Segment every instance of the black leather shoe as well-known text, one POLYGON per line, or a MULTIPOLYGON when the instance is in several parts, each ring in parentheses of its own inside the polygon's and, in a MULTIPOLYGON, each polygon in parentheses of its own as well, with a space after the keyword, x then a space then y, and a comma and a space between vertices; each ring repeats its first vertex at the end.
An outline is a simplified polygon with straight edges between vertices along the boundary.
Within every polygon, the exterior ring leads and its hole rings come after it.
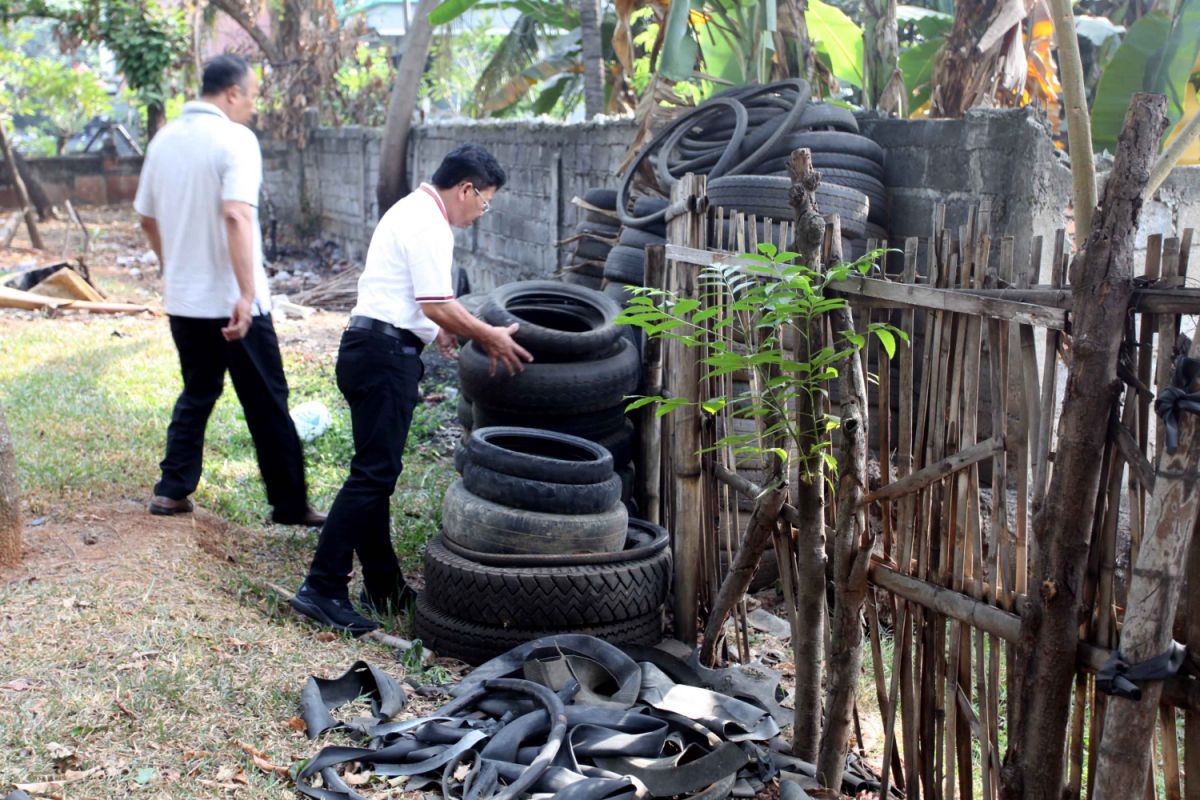
POLYGON ((317 511, 309 507, 300 516, 282 515, 273 511, 272 517, 272 521, 277 524, 316 527, 322 526, 326 520, 326 514, 317 511))
POLYGON ((167 516, 184 513, 189 513, 193 511, 193 504, 188 498, 174 499, 163 496, 154 496, 149 504, 148 509, 151 514, 167 516))
POLYGON ((406 612, 411 603, 416 601, 416 593, 401 579, 400 584, 389 594, 371 593, 365 587, 360 594, 359 602, 362 609, 373 616, 379 616, 389 612, 396 615, 406 612))
POLYGON ((291 599, 290 604, 297 612, 329 628, 355 636, 359 636, 378 628, 378 624, 358 613, 353 607, 348 597, 332 597, 320 594, 314 590, 305 582, 291 599))

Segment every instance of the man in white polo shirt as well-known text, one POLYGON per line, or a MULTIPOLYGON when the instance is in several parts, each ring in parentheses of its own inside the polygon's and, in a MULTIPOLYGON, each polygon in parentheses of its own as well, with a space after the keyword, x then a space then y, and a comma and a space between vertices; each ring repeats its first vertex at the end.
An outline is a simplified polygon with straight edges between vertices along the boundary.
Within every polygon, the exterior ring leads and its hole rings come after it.
POLYGON ((134 204, 145 233, 164 270, 164 304, 179 357, 184 386, 173 410, 161 472, 149 509, 152 514, 168 515, 192 511, 191 495, 201 476, 204 435, 208 418, 223 389, 226 370, 242 405, 275 523, 319 526, 325 518, 308 506, 302 447, 287 409, 288 388, 270 312, 270 296, 263 262, 257 207, 262 171, 258 140, 246 124, 253 115, 258 80, 244 59, 226 54, 212 59, 204 68, 200 101, 186 103, 180 116, 162 129, 149 144, 134 204))
POLYGON ((418 383, 425 371, 419 353, 432 341, 446 357, 456 358, 456 335, 474 339, 490 355, 493 374, 498 365, 515 374, 533 357, 511 338, 519 326, 499 327, 480 322, 455 300, 451 276, 454 242, 451 226, 466 228, 486 213, 495 194, 506 182, 505 172, 486 149, 468 143, 449 152, 430 180, 386 211, 373 234, 358 289, 358 300, 340 344, 336 370, 338 386, 350 405, 355 451, 348 477, 328 513, 307 578, 290 602, 297 611, 331 628, 357 635, 376 629, 377 623, 359 613, 349 601, 348 588, 355 553, 361 562, 364 584, 362 603, 369 612, 403 609, 411 593, 401 574, 390 533, 390 499, 402 469, 402 457, 414 409, 420 400, 418 383))

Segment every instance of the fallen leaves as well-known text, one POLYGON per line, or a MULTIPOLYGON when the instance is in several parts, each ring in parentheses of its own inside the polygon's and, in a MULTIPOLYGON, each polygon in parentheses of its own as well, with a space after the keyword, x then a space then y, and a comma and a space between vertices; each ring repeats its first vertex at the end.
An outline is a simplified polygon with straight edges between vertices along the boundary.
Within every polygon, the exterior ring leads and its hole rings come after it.
POLYGON ((267 755, 249 743, 239 741, 237 744, 244 752, 251 756, 253 763, 258 769, 268 774, 273 774, 286 779, 290 776, 288 769, 289 768, 272 763, 267 755))

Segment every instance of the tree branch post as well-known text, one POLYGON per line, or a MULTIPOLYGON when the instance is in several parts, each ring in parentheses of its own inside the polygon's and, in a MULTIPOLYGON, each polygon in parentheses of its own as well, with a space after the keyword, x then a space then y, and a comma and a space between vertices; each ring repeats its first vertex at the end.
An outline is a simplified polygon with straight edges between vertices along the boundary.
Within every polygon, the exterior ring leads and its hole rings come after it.
MULTIPOLYGON (((806 637, 803 641, 792 638, 796 680, 792 753, 805 761, 816 762, 820 747, 822 708, 822 674, 826 625, 825 592, 826 572, 824 484, 823 459, 814 451, 815 435, 822 412, 816 397, 801 392, 796 399, 796 424, 802 435, 796 443, 801 475, 796 488, 797 523, 790 538, 795 567, 793 582, 795 601, 792 612, 794 628, 806 637)), ((788 198, 796 214, 794 251, 798 253, 800 262, 809 266, 821 264, 821 248, 825 233, 825 222, 816 205, 815 193, 821 175, 813 169, 810 150, 802 148, 791 153, 789 168, 792 184, 788 198)), ((814 320, 796 344, 796 361, 809 361, 820 346, 823 324, 814 320)))
POLYGON ((39 232, 28 192, 18 168, 15 153, 8 140, 4 121, 0 118, 0 152, 9 168, 15 191, 22 210, 29 236, 33 247, 40 250, 45 249, 45 244, 39 232))
POLYGON ((1048 0, 1054 24, 1055 40, 1059 52, 1060 72, 1064 97, 1073 188, 1073 201, 1076 243, 1087 241, 1092 227, 1093 210, 1097 203, 1097 192, 1090 115, 1087 104, 1086 89, 1071 0, 1048 0))
MULTIPOLYGON (((1128 593, 1119 651, 1130 665, 1147 660, 1164 652, 1172 640, 1172 630, 1200 503, 1200 425, 1192 413, 1179 412, 1180 439, 1175 454, 1161 453, 1153 493, 1149 505, 1145 539, 1141 542, 1128 593)), ((1163 684, 1157 680, 1143 687, 1140 701, 1116 697, 1109 702, 1100 746, 1094 800, 1111 800, 1128 797, 1148 773, 1154 730, 1163 684)), ((1192 344, 1190 357, 1200 357, 1200 340, 1192 344)))
POLYGON ((1087 244, 1072 264, 1074 305, 1070 366, 1060 420, 1054 469, 1043 506, 1035 516, 1031 590, 1022 613, 1021 634, 1015 657, 1016 719, 1002 773, 1001 797, 1009 800, 1061 800, 1064 766, 1064 745, 1079 638, 1079 621, 1092 524, 1099 486, 1101 460, 1096 456, 1105 448, 1110 416, 1124 386, 1115 371, 1133 289, 1131 270, 1137 224, 1146 183, 1165 123, 1165 96, 1138 93, 1133 99, 1120 137, 1114 166, 1087 244))
MULTIPOLYGON (((840 398, 841 440, 833 556, 834 606, 832 615, 824 727, 817 764, 817 778, 827 788, 839 790, 848 750, 856 688, 863 657, 863 607, 868 591, 868 573, 874 538, 866 519, 862 500, 867 482, 867 457, 868 405, 862 361, 857 351, 852 351, 838 369, 838 394, 840 398)), ((834 335, 855 330, 852 315, 847 306, 830 312, 834 335)), ((836 222, 832 239, 836 245, 841 241, 836 222)), ((841 260, 840 247, 835 247, 835 263, 841 260)))

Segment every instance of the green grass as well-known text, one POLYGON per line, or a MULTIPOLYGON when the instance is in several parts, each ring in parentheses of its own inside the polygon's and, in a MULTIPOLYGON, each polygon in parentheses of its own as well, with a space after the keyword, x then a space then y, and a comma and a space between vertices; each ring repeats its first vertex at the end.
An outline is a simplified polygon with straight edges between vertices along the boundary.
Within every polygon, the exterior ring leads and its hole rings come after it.
MULTIPOLYGON (((20 484, 31 500, 31 513, 38 515, 44 506, 119 498, 147 500, 157 476, 171 410, 181 385, 175 352, 164 320, 116 319, 106 322, 66 320, 11 327, 0 339, 0 396, 15 443, 20 484)), ((415 564, 422 546, 440 525, 440 499, 453 475, 445 436, 453 420, 453 402, 418 406, 410 434, 406 465, 393 500, 393 525, 397 549, 410 567, 415 564)), ((262 524, 270 515, 241 408, 229 383, 210 420, 206 438, 204 474, 193 499, 231 522, 246 525, 262 524)), ((327 510, 344 478, 353 452, 349 411, 336 387, 333 354, 285 350, 284 357, 293 406, 310 399, 322 400, 331 411, 333 422, 329 430, 305 448, 307 477, 313 506, 327 510)), ((426 383, 426 392, 439 389, 426 383)))

